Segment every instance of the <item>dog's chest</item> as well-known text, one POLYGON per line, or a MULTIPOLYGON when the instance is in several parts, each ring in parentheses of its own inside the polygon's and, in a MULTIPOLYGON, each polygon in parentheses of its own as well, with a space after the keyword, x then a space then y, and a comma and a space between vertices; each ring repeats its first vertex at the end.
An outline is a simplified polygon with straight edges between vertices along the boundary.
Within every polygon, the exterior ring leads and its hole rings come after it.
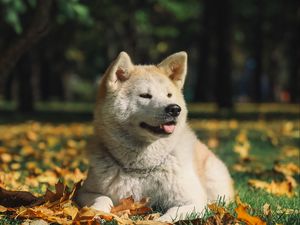
POLYGON ((181 186, 182 188, 181 181, 182 182, 180 173, 181 167, 176 161, 176 159, 172 159, 167 161, 162 165, 158 168, 149 171, 145 170, 128 170, 116 169, 116 174, 105 188, 104 192, 108 194, 113 200, 114 204, 118 203, 119 199, 124 198, 131 196, 138 200, 144 197, 150 197, 153 204, 168 205, 168 200, 174 204, 174 202, 182 202, 178 193, 182 193, 181 186))

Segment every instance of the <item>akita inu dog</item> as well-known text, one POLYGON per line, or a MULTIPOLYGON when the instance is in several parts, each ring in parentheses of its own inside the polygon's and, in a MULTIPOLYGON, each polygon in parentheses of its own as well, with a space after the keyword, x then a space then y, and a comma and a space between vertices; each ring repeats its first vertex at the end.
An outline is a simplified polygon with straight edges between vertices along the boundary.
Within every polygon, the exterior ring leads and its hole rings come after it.
POLYGON ((94 134, 88 147, 90 166, 87 178, 77 195, 77 202, 82 206, 86 205, 106 212, 110 212, 111 207, 121 199, 130 196, 137 200, 143 197, 150 197, 152 206, 165 210, 165 214, 158 220, 163 221, 171 221, 175 218, 183 218, 186 214, 194 211, 201 212, 209 201, 217 200, 218 196, 223 197, 228 201, 233 197, 233 188, 231 178, 225 165, 203 144, 197 138, 186 122, 187 110, 182 91, 187 71, 187 53, 181 52, 171 55, 157 65, 133 65, 130 58, 125 52, 121 52, 115 61, 109 66, 100 83, 100 87, 94 115, 94 134))

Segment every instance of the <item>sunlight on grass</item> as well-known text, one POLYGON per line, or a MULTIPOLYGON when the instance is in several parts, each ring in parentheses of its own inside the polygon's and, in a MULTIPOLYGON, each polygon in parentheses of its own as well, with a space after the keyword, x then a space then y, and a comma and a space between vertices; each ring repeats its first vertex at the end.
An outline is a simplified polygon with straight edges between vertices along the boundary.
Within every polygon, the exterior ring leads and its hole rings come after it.
MULTIPOLYGON (((292 179, 296 182, 292 188, 290 197, 283 195, 276 195, 249 185, 249 179, 256 179, 266 182, 282 182, 287 178, 284 173, 276 171, 275 165, 284 165, 292 163, 299 167, 299 147, 300 143, 299 132, 299 121, 295 120, 266 121, 262 120, 253 121, 225 120, 202 120, 194 119, 189 122, 200 139, 210 147, 228 166, 234 180, 236 192, 240 197, 242 201, 250 205, 250 214, 258 216, 270 224, 280 223, 285 224, 296 224, 300 222, 299 201, 299 173, 292 174, 292 179), (272 213, 266 216, 263 208, 266 203, 270 205, 272 213)), ((12 190, 19 190, 29 191, 38 195, 45 193, 47 186, 52 187, 59 180, 71 186, 76 182, 85 178, 88 166, 88 162, 85 156, 84 151, 88 138, 93 132, 91 123, 81 123, 57 124, 32 122, 25 123, 0 125, 0 187, 12 190)), ((0 224, 19 224, 17 220, 12 220, 2 214, 0 224)), ((195 212, 188 215, 187 219, 192 220, 199 218, 199 214, 195 212)), ((235 203, 225 208, 234 216, 235 203)), ((211 215, 208 210, 203 218, 207 218, 211 215)), ((106 224, 113 224, 116 222, 109 222, 106 224)))

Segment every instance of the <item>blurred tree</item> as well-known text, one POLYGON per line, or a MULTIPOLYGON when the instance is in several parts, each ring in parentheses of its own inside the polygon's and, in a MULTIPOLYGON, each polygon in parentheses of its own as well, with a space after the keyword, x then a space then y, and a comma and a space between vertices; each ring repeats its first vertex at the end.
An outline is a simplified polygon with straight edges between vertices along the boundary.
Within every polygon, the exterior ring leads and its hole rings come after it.
MULTIPOLYGON (((22 0, 11 1, 7 1, 1 0, 1 4, 7 8, 4 10, 5 14, 5 18, 6 22, 10 24, 14 29, 17 34, 20 34, 14 41, 5 46, 6 48, 3 52, 0 57, 0 76, 2 81, 5 81, 7 77, 11 71, 15 66, 21 56, 45 35, 49 30, 50 17, 53 1, 54 0, 38 0, 35 8, 34 15, 31 19, 30 23, 24 32, 22 31, 22 27, 20 19, 20 13, 24 13, 26 10, 31 11, 32 3, 34 1, 30 1, 31 5, 28 7, 22 0)), ((0 85, 3 86, 3 84, 1 81, 0 85)))
POLYGON ((232 26, 231 21, 232 17, 231 12, 231 0, 221 0, 223 1, 218 1, 216 5, 217 15, 217 63, 216 74, 217 80, 216 78, 215 94, 218 106, 221 108, 231 109, 233 105, 232 102, 232 97, 231 82, 232 80, 231 75, 232 71, 231 70, 231 46, 232 38, 231 34, 232 26))
POLYGON ((200 36, 199 51, 199 63, 198 70, 199 74, 195 91, 195 101, 207 101, 211 100, 208 93, 212 92, 215 100, 220 108, 232 108, 231 72, 231 53, 230 55, 232 38, 231 31, 231 1, 229 0, 220 1, 214 0, 209 1, 205 1, 203 6, 204 10, 202 20, 202 27, 200 36), (214 80, 214 85, 210 86, 210 80, 214 80), (213 67, 213 70, 210 68, 213 67))
POLYGON ((209 101, 209 95, 208 97, 209 91, 209 75, 210 77, 209 68, 209 61, 211 54, 212 46, 212 42, 214 37, 213 32, 214 28, 213 24, 215 20, 214 19, 216 15, 215 6, 216 1, 203 1, 203 12, 202 17, 200 17, 199 23, 201 27, 199 42, 198 55, 199 53, 198 60, 198 77, 196 86, 195 90, 195 94, 194 101, 198 101, 205 102, 209 101))
POLYGON ((254 18, 253 28, 253 32, 255 35, 253 41, 253 57, 255 61, 254 78, 254 86, 253 99, 257 102, 261 102, 262 100, 262 85, 261 80, 262 82, 263 64, 263 36, 264 38, 263 31, 263 24, 264 4, 264 0, 255 0, 256 10, 256 14, 254 18))
POLYGON ((246 94, 246 100, 263 101, 278 99, 278 92, 284 85, 290 91, 292 100, 299 99, 299 48, 297 43, 299 39, 299 1, 295 0, 286 1, 280 0, 269 1, 249 0, 232 1, 202 0, 149 0, 111 1, 107 0, 95 1, 73 0, 16 0, 12 1, 0 0, 0 24, 1 28, 0 47, 2 53, 0 57, 0 92, 4 85, 7 99, 12 99, 12 90, 16 82, 19 84, 19 106, 22 101, 34 106, 29 102, 38 99, 45 101, 56 99, 65 100, 67 94, 65 88, 74 78, 90 85, 83 85, 89 94, 93 83, 101 74, 121 50, 128 51, 135 63, 159 62, 162 58, 177 51, 186 50, 189 55, 189 74, 186 84, 185 93, 188 100, 202 101, 217 101, 220 107, 232 107, 232 97, 236 98, 241 93, 231 90, 242 89, 246 94), (33 93, 33 98, 20 93, 33 93), (27 85, 20 84, 22 82, 32 82, 27 85), (34 66, 25 66, 21 64, 29 64, 34 66), (233 78, 235 86, 231 86, 233 78), (36 10, 41 7, 45 10, 36 10), (20 58, 20 63, 15 66, 20 58))
POLYGON ((287 38, 288 42, 287 49, 289 61, 289 84, 288 84, 292 102, 300 102, 300 66, 299 68, 300 60, 300 46, 299 42, 300 38, 300 6, 299 1, 295 0, 287 2, 287 12, 289 12, 287 18, 287 38))
MULTIPOLYGON (((92 20, 89 14, 88 8, 77 0, 66 1, 60 0, 56 1, 52 0, 21 0, 9 1, 1 0, 0 2, 2 14, 4 19, 1 25, 6 29, 9 34, 9 39, 3 38, 1 41, 0 47, 5 49, 0 57, 0 84, 0 93, 6 81, 6 95, 9 96, 9 94, 13 78, 13 74, 11 73, 18 61, 22 56, 28 58, 23 60, 30 64, 38 64, 36 58, 35 63, 32 57, 24 54, 32 49, 34 45, 40 41, 42 37, 46 35, 50 31, 50 27, 54 27, 61 26, 70 20, 74 20, 86 24, 91 24, 92 20)), ((33 103, 34 99, 32 96, 32 75, 30 66, 22 66, 23 62, 21 62, 20 64, 21 72, 20 69, 15 77, 18 81, 18 94, 18 108, 19 110, 28 112, 33 110, 33 103)))

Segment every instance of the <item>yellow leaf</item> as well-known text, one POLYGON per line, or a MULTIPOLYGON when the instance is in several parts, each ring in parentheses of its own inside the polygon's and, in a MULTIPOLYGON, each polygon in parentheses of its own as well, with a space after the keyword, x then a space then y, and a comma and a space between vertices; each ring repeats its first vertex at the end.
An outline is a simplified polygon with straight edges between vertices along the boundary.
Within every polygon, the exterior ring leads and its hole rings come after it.
POLYGON ((241 159, 244 160, 249 159, 250 144, 247 140, 246 142, 243 142, 243 144, 238 144, 234 146, 234 152, 238 153, 241 159))
POLYGON ((264 215, 269 216, 271 215, 271 209, 270 204, 266 203, 263 205, 263 211, 264 215))
POLYGON ((273 181, 270 183, 263 181, 255 179, 250 179, 248 182, 250 185, 256 188, 262 189, 272 194, 279 195, 288 195, 286 196, 291 197, 294 195, 293 190, 296 184, 294 179, 292 177, 288 177, 287 180, 285 180, 281 182, 277 182, 273 181))
POLYGON ((17 170, 21 168, 21 165, 18 163, 12 163, 10 166, 12 170, 17 170))
POLYGON ((299 174, 300 172, 300 167, 294 163, 290 163, 286 164, 277 164, 274 166, 274 170, 283 174, 286 176, 292 176, 296 174, 299 174))
POLYGON ((64 209, 63 210, 64 213, 72 218, 73 221, 76 216, 79 210, 75 206, 71 206, 71 205, 67 207, 62 208, 64 209))
POLYGON ((209 148, 215 148, 219 146, 219 141, 216 137, 213 137, 209 138, 209 139, 207 144, 209 148))
POLYGON ((7 208, 1 205, 0 206, 0 212, 2 212, 2 213, 7 211, 7 208))
POLYGON ((28 131, 26 134, 27 139, 31 141, 36 141, 38 139, 38 135, 34 132, 32 131, 28 131))
POLYGON ((7 163, 11 162, 12 158, 13 157, 9 154, 7 153, 2 153, 0 156, 0 160, 1 158, 2 162, 7 163))
POLYGON ((150 212, 152 212, 151 208, 147 207, 147 206, 149 202, 149 198, 144 198, 137 202, 135 202, 132 196, 131 197, 125 198, 120 200, 120 204, 116 206, 112 207, 111 212, 112 213, 119 215, 123 214, 124 213, 128 213, 131 215, 137 215, 144 214, 150 212))
POLYGON ((242 144, 249 141, 248 140, 247 134, 245 130, 242 130, 236 137, 236 141, 241 144, 242 144))
POLYGON ((300 154, 300 149, 298 147, 292 146, 284 146, 282 150, 285 157, 294 157, 299 158, 300 154))

